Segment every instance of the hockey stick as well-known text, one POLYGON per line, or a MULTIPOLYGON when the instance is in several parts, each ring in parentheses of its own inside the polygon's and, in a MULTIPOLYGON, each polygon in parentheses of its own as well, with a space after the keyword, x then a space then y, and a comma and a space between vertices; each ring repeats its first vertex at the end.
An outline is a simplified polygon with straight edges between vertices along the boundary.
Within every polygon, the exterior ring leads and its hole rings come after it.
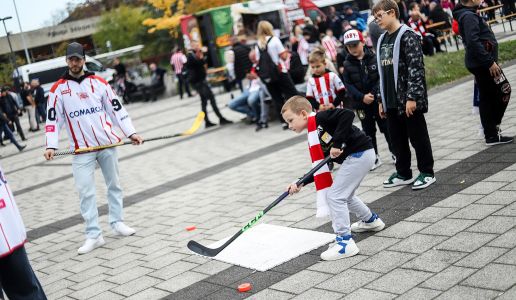
MULTIPOLYGON (((220 253, 224 249, 235 240, 243 233, 252 227, 262 217, 271 209, 277 205, 289 195, 288 190, 282 194, 273 202, 263 210, 261 211, 250 221, 240 230, 221 246, 215 249, 204 246, 192 240, 188 242, 187 247, 192 251, 203 256, 213 257, 220 253)), ((328 156, 314 167, 306 174, 300 179, 296 183, 298 186, 311 176, 315 174, 320 168, 326 164, 332 159, 328 156)))
MULTIPOLYGON (((199 112, 192 126, 188 130, 184 132, 166 136, 162 136, 145 139, 144 142, 159 140, 192 135, 194 133, 199 129, 205 116, 204 112, 199 112)), ((54 154, 54 156, 60 156, 64 155, 77 154, 106 149, 120 146, 125 145, 132 144, 132 141, 126 141, 124 142, 122 141, 117 143, 108 145, 95 146, 91 147, 78 149, 74 151, 72 150, 61 151, 54 154)))

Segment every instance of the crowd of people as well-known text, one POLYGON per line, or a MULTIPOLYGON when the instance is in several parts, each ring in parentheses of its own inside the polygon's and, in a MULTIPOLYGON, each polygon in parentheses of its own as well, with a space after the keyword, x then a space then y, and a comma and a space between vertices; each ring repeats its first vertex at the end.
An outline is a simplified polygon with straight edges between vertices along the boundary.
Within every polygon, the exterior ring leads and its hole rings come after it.
POLYGON ((26 146, 19 143, 17 136, 23 141, 27 140, 20 118, 24 114, 28 114, 28 131, 33 132, 40 130, 40 124, 45 123, 46 119, 46 100, 43 89, 40 85, 38 79, 34 79, 30 82, 24 82, 16 91, 8 86, 1 87, 0 106, 0 146, 5 148, 4 140, 10 140, 11 144, 15 145, 21 152, 26 146))

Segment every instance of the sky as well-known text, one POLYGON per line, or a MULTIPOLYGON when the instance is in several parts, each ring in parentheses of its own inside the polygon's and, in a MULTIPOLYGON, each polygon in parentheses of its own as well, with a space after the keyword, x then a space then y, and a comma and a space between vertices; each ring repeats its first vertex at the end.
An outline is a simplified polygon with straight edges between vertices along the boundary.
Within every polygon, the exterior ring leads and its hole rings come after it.
MULTIPOLYGON (((44 27, 45 22, 52 20, 52 15, 56 13, 57 11, 66 9, 67 2, 80 3, 85 1, 83 0, 15 0, 23 31, 28 31, 38 29, 44 27)), ((0 19, 8 16, 12 16, 12 19, 6 20, 5 23, 8 31, 14 34, 20 32, 14 5, 12 0, 0 0, 0 19)), ((0 36, 5 36, 6 34, 2 24, 0 24, 0 36)))

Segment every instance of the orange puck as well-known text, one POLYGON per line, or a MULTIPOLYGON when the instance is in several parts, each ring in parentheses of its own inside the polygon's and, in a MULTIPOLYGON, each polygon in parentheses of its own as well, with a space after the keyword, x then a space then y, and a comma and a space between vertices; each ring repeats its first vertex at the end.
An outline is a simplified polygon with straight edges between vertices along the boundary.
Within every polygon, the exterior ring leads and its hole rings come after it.
POLYGON ((247 292, 251 290, 252 289, 252 285, 249 283, 243 283, 238 286, 238 291, 241 292, 247 292))
POLYGON ((187 227, 186 228, 187 231, 192 231, 196 229, 196 226, 189 226, 187 227))

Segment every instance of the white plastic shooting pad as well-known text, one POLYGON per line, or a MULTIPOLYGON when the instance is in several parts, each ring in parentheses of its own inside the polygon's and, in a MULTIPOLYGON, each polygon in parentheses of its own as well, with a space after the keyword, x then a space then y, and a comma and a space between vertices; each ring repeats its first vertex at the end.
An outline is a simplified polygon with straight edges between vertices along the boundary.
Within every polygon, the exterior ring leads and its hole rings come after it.
MULTIPOLYGON (((263 272, 299 256, 329 243, 335 239, 335 235, 321 232, 266 224, 260 224, 245 232, 231 244, 216 256, 214 259, 224 262, 252 269, 263 272)), ((230 238, 229 237, 208 246, 211 248, 217 248, 230 238)))

